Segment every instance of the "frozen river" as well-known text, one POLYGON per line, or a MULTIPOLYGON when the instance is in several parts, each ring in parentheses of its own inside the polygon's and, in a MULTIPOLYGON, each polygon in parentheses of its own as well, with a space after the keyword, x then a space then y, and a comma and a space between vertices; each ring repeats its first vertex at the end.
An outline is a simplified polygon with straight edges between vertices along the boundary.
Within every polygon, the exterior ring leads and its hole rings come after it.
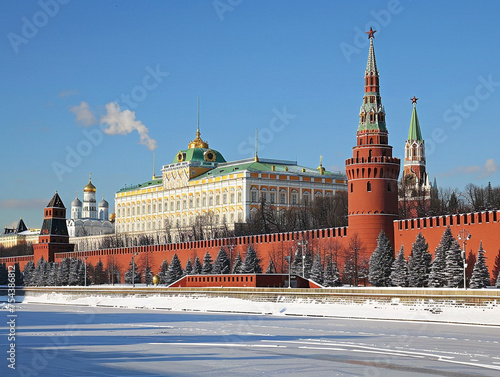
MULTIPOLYGON (((157 310, 26 304, 18 304, 15 321, 15 370, 8 368, 9 361, 2 357, 0 375, 25 376, 282 376, 467 376, 500 376, 500 327, 493 327, 385 321, 205 313, 173 312, 157 310)), ((2 355, 8 354, 8 312, 3 309, 0 326, 2 355)))

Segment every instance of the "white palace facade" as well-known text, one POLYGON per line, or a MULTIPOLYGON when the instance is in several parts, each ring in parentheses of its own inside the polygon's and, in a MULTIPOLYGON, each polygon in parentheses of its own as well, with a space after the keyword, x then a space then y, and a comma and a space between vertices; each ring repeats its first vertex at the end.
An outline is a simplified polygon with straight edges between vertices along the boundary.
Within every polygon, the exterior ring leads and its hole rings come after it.
POLYGON ((219 152, 209 147, 208 143, 202 140, 198 129, 195 140, 189 142, 188 149, 179 151, 171 164, 162 166, 162 176, 138 185, 124 188, 115 193, 116 233, 161 231, 167 228, 180 229, 192 226, 197 218, 209 218, 212 225, 232 229, 234 224, 246 221, 260 206, 262 200, 279 210, 309 203, 316 196, 325 196, 334 195, 337 190, 346 191, 348 182, 344 174, 327 172, 321 165, 316 169, 299 166, 296 162, 290 161, 260 159, 256 156, 249 159, 227 162, 219 152))

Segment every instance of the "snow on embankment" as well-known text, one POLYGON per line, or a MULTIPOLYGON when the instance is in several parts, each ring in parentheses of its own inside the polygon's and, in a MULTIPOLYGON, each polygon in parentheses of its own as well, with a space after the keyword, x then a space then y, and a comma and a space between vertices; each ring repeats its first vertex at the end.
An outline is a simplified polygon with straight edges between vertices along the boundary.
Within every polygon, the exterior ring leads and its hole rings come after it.
POLYGON ((357 293, 329 294, 323 295, 318 293, 264 290, 205 291, 201 290, 194 291, 150 290, 113 289, 101 290, 82 289, 54 292, 50 287, 45 290, 26 290, 22 302, 27 303, 49 303, 56 304, 156 309, 160 310, 218 312, 305 316, 407 320, 414 321, 427 321, 493 325, 500 325, 500 300, 498 300, 498 290, 485 298, 480 299, 472 298, 465 301, 458 291, 456 298, 434 296, 430 298, 428 294, 411 296, 405 295, 397 295, 397 291, 388 289, 384 297, 380 294, 371 294, 370 290, 348 291, 357 293))

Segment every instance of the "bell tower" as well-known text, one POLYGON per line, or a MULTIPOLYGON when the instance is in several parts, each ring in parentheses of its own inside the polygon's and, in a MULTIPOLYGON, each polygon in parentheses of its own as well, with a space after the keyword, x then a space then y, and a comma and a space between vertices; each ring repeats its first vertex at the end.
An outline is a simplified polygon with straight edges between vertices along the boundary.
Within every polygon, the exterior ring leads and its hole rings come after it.
POLYGON ((363 101, 360 110, 356 144, 353 148, 353 157, 346 160, 346 171, 348 179, 348 209, 349 235, 357 234, 362 242, 366 253, 371 254, 375 248, 378 235, 382 229, 393 244, 394 236, 393 221, 398 219, 398 179, 400 167, 400 160, 392 156, 392 146, 388 144, 388 131, 386 125, 385 110, 381 100, 379 85, 379 73, 376 62, 373 42, 375 30, 370 29, 367 33, 370 40, 368 60, 365 75, 365 87, 363 101))

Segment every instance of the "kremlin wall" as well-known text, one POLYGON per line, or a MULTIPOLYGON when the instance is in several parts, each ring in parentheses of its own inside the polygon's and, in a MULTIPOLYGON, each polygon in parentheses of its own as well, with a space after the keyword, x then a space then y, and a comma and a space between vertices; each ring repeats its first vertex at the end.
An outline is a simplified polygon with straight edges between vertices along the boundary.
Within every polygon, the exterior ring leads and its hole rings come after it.
MULTIPOLYGON (((138 267, 151 266, 153 273, 157 273, 163 260, 170 262, 174 254, 178 255, 183 268, 189 258, 193 261, 196 255, 200 258, 208 251, 214 260, 219 249, 224 246, 233 260, 238 252, 244 257, 247 247, 251 245, 256 250, 264 271, 272 258, 278 273, 288 273, 288 265, 284 257, 292 256, 300 245, 307 241, 307 247, 315 253, 320 252, 322 257, 333 255, 341 268, 344 260, 356 252, 357 261, 368 260, 375 247, 378 235, 382 229, 392 242, 395 252, 403 245, 407 257, 418 233, 422 233, 429 245, 429 251, 433 254, 445 230, 449 226, 455 238, 459 240, 460 246, 476 254, 482 241, 488 267, 492 271, 495 257, 500 247, 500 211, 495 211, 399 220, 398 209, 398 183, 401 161, 392 155, 393 148, 389 143, 388 130, 385 120, 385 111, 380 95, 379 78, 373 42, 375 30, 367 32, 370 43, 365 78, 364 94, 359 116, 359 124, 352 156, 345 161, 347 180, 348 204, 348 227, 321 229, 284 233, 265 234, 239 237, 100 250, 73 251, 66 226, 66 210, 57 192, 46 208, 39 243, 34 245, 34 256, 0 258, 0 262, 12 265, 17 262, 21 268, 30 260, 36 262, 43 256, 45 260, 59 262, 66 257, 77 257, 94 266, 100 259, 107 268, 113 266, 120 271, 121 283, 134 255, 138 267), (472 236, 463 245, 463 234, 472 236)), ((416 113, 416 100, 414 96, 409 136, 405 146, 403 178, 412 178, 413 184, 425 189, 430 187, 425 165, 425 145, 416 113)), ((207 153, 213 152, 199 139, 197 147, 206 161, 185 160, 189 150, 180 152, 177 163, 190 167, 209 169, 215 158, 207 160, 207 153)), ((334 188, 323 189, 326 182, 323 169, 316 173, 302 168, 302 172, 310 176, 309 182, 318 182, 317 187, 308 191, 311 195, 315 189, 334 192, 334 188)), ((242 201, 251 211, 255 206, 254 201, 243 193, 242 201)), ((252 172, 252 189, 262 177, 252 172)), ((269 164, 268 177, 275 173, 276 165, 269 164)), ((159 179, 151 183, 161 189, 159 179)), ((338 177, 333 177, 333 184, 340 184, 338 177)), ((248 165, 260 163, 255 155, 255 160, 248 165)), ((126 231, 125 225, 119 225, 121 230, 126 231)), ((288 188, 287 194, 292 195, 292 189, 288 188)), ((120 218, 126 216, 124 208, 120 218)))

